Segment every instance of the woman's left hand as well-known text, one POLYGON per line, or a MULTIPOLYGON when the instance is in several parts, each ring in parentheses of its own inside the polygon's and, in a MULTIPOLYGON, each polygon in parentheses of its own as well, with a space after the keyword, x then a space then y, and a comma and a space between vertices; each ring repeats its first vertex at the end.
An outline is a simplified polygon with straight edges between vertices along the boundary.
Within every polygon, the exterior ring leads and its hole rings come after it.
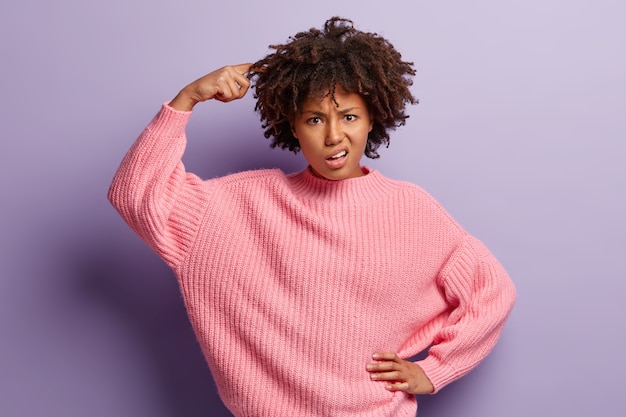
POLYGON ((386 389, 390 391, 403 391, 412 394, 428 394, 434 392, 434 387, 420 366, 413 362, 407 361, 399 357, 396 353, 388 352, 376 352, 372 357, 376 362, 370 363, 366 366, 366 370, 370 373, 371 380, 387 382, 386 389))

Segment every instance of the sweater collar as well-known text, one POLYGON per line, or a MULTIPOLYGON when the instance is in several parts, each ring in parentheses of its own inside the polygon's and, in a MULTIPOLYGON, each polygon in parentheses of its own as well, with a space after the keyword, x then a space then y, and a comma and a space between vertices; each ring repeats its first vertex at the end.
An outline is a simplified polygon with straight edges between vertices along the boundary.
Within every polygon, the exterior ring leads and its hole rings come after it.
POLYGON ((380 171, 363 166, 362 169, 365 174, 364 176, 342 180, 329 180, 317 177, 313 174, 309 168, 289 176, 293 191, 303 199, 329 202, 334 200, 336 203, 361 204, 378 199, 383 196, 388 194, 394 188, 394 183, 380 174, 380 171))

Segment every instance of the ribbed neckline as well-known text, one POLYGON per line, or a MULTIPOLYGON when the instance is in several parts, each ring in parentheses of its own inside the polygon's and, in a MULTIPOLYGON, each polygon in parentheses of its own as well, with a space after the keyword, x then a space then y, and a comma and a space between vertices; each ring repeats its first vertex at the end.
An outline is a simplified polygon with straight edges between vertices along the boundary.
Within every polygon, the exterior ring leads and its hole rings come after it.
POLYGON ((397 189, 398 185, 393 181, 386 178, 378 171, 367 167, 362 167, 366 175, 359 177, 342 180, 329 180, 317 177, 308 168, 297 173, 289 175, 289 180, 292 186, 293 191, 303 199, 314 200, 321 202, 340 204, 362 204, 377 200, 393 191, 397 189))

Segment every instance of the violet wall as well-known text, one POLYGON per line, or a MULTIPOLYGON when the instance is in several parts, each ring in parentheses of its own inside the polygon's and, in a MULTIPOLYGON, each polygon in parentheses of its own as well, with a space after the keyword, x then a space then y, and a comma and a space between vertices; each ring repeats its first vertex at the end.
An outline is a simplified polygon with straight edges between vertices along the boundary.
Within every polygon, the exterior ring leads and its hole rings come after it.
MULTIPOLYGON (((437 395, 421 399, 421 417, 624 416, 623 377, 626 373, 626 315, 624 311, 626 240, 626 36, 624 3, 616 0, 440 1, 318 1, 310 3, 280 0, 262 2, 179 0, 110 0, 105 2, 22 0, 0 4, 0 195, 0 415, 9 417, 42 416, 151 416, 229 416, 219 401, 189 325, 172 273, 133 235, 105 200, 107 186, 125 151, 159 107, 188 82, 222 65, 253 61, 269 52, 267 46, 337 15, 352 18, 360 29, 377 32, 389 39, 418 70, 414 91, 421 104, 411 108, 408 125, 396 131, 379 161, 365 162, 391 177, 417 182, 438 198, 466 229, 484 241, 507 267, 518 288, 519 300, 496 350, 476 370, 437 395)), ((197 110, 188 129, 190 143, 185 161, 189 169, 208 177, 245 169, 279 167, 291 172, 303 167, 303 159, 286 152, 268 150, 250 97, 234 104, 208 103, 197 110)))

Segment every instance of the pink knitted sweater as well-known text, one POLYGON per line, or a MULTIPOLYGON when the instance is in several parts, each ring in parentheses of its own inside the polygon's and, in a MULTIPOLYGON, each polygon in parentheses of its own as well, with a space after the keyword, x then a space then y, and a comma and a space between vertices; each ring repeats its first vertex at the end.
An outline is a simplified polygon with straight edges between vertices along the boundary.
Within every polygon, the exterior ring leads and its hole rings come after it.
POLYGON ((437 390, 473 369, 493 348, 514 302, 515 289, 503 268, 481 242, 467 234, 428 193, 413 184, 391 180, 370 169, 364 177, 335 182, 317 178, 307 170, 288 176, 277 170, 249 171, 206 181, 186 172, 181 160, 186 145, 185 126, 191 113, 179 112, 164 105, 124 158, 109 191, 109 199, 129 225, 162 257, 176 273, 191 321, 225 404, 238 417, 287 417, 302 416, 354 417, 415 416, 417 406, 414 396, 386 391, 384 383, 371 381, 365 367, 374 351, 393 351, 406 359, 431 346, 428 356, 419 362, 437 390))

